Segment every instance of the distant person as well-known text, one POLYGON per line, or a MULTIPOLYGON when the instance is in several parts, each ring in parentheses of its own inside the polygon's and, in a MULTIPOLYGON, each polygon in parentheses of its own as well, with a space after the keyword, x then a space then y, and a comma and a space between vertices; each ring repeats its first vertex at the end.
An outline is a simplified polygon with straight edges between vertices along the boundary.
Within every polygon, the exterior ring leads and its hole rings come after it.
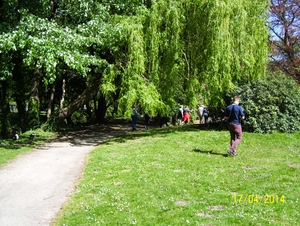
POLYGON ((166 126, 170 126, 168 124, 169 121, 170 123, 170 118, 165 115, 161 118, 160 127, 161 127, 165 124, 166 126))
POLYGON ((136 130, 137 121, 140 117, 140 115, 137 111, 135 105, 133 105, 132 110, 132 116, 131 114, 132 122, 132 130, 136 130))
POLYGON ((189 113, 193 112, 192 111, 191 109, 190 111, 187 105, 183 110, 183 121, 185 125, 189 123, 188 122, 190 121, 189 113))
POLYGON ((19 138, 18 134, 16 132, 13 137, 13 140, 18 140, 19 138))
POLYGON ((145 127, 148 131, 149 128, 148 125, 149 127, 151 117, 146 113, 144 117, 145 119, 145 127))
POLYGON ((183 115, 183 106, 181 105, 178 111, 178 115, 177 118, 179 121, 179 125, 182 125, 183 115))
POLYGON ((208 123, 209 112, 207 107, 204 107, 203 111, 204 119, 205 119, 205 123, 208 123))
POLYGON ((35 136, 35 133, 30 134, 30 138, 29 136, 30 140, 34 140, 35 136))
POLYGON ((204 105, 202 105, 198 108, 197 113, 200 119, 200 124, 202 124, 203 120, 204 105))
POLYGON ((225 112, 224 117, 228 122, 228 126, 230 133, 231 138, 230 143, 231 147, 229 148, 228 153, 232 156, 237 156, 236 148, 239 143, 241 142, 242 138, 242 133, 241 120, 245 118, 245 116, 243 112, 242 107, 239 106, 240 98, 241 97, 235 96, 234 99, 234 104, 230 105, 227 107, 225 112))

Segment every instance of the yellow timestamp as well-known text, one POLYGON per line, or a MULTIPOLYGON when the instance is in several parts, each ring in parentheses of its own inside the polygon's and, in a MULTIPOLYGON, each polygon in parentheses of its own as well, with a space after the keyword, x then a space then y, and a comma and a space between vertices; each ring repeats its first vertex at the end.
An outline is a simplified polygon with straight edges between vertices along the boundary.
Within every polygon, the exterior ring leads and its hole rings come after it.
POLYGON ((240 204, 241 203, 247 203, 247 202, 251 204, 252 203, 264 203, 268 204, 279 203, 285 203, 285 198, 283 194, 281 197, 278 195, 261 195, 263 196, 255 195, 234 195, 234 201, 235 205, 236 203, 240 204))

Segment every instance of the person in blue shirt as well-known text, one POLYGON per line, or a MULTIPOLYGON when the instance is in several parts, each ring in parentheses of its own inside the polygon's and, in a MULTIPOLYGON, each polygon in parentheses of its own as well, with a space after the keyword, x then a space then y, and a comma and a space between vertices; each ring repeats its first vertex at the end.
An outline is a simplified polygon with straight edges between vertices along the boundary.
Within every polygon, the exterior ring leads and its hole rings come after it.
POLYGON ((230 141, 231 146, 228 151, 228 153, 232 156, 237 156, 236 148, 239 143, 241 142, 242 138, 242 133, 241 120, 245 118, 241 105, 239 107, 240 97, 236 96, 234 98, 234 102, 233 104, 228 106, 226 109, 224 117, 228 122, 228 126, 230 133, 231 139, 231 143, 230 141))
POLYGON ((137 111, 135 105, 133 105, 132 110, 132 116, 131 114, 132 122, 132 130, 136 130, 137 121, 140 117, 140 115, 137 111))
POLYGON ((208 109, 206 106, 203 110, 203 114, 205 119, 205 123, 208 123, 209 113, 208 109))

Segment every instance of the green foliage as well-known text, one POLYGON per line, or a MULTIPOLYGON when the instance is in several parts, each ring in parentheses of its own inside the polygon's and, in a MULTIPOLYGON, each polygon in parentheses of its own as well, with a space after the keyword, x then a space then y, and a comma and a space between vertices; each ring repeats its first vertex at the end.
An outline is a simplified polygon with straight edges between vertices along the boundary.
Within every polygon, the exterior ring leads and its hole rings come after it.
POLYGON ((246 119, 243 122, 243 129, 247 131, 261 133, 272 133, 278 131, 292 133, 300 130, 300 90, 293 79, 281 74, 274 75, 270 75, 265 79, 254 80, 247 84, 241 85, 228 94, 232 97, 236 95, 241 96, 241 105, 246 115, 246 119))
POLYGON ((48 131, 56 131, 59 126, 62 126, 62 120, 58 117, 59 111, 60 110, 56 110, 47 121, 46 123, 41 126, 42 130, 50 132, 48 131))
POLYGON ((143 109, 155 109, 161 113, 166 113, 182 102, 190 106, 195 106, 200 98, 213 107, 223 103, 222 93, 242 81, 246 82, 265 75, 268 49, 267 44, 267 30, 264 26, 267 14, 265 10, 268 5, 268 1, 196 1, 187 1, 159 0, 152 3, 149 11, 139 11, 136 17, 124 18, 126 22, 124 29, 128 31, 128 56, 125 75, 123 79, 120 104, 129 116, 131 105, 135 102, 140 103, 143 109))
POLYGON ((77 111, 72 114, 71 119, 74 124, 82 123, 86 123, 87 121, 87 117, 88 117, 83 110, 83 108, 81 111, 77 111))
MULTIPOLYGON (((219 1, 201 1, 195 0, 185 4, 187 27, 185 31, 186 45, 186 57, 188 62, 185 65, 187 76, 198 79, 200 87, 197 90, 201 91, 205 102, 210 103, 210 106, 217 107, 222 101, 222 94, 224 90, 231 89, 234 85, 241 81, 247 81, 264 75, 266 68, 268 48, 267 43, 268 34, 264 25, 266 17, 266 9, 268 5, 268 1, 249 1, 245 0, 219 1)), ((194 79, 188 85, 188 89, 193 90, 194 79)))
MULTIPOLYGON (((189 105, 191 109, 200 101, 215 107, 223 102, 222 93, 240 82, 246 82, 264 75, 267 61, 267 29, 265 25, 268 0, 258 0, 251 1, 243 0, 160 0, 146 1, 106 0, 102 1, 84 0, 68 0, 54 1, 46 0, 26 2, 5 0, 0 10, 9 12, 6 16, 0 17, 1 24, 0 29, 0 78, 10 82, 16 68, 20 71, 19 76, 27 81, 35 68, 41 69, 45 87, 69 74, 83 77, 87 87, 96 80, 103 79, 99 91, 120 115, 130 117, 132 104, 135 104, 152 115, 169 113, 180 104, 189 105), (17 55, 19 64, 14 63, 17 55)), ((79 93, 66 94, 65 104, 70 104, 79 93)), ((70 86, 68 93, 76 89, 70 86)), ((29 103, 29 96, 25 96, 25 101, 29 103)))

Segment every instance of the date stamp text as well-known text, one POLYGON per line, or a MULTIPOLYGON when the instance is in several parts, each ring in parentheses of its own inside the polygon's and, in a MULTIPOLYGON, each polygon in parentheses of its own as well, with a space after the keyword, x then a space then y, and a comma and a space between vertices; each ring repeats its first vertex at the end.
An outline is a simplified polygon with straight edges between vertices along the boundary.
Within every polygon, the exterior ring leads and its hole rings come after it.
POLYGON ((283 194, 282 196, 276 195, 269 195, 265 194, 267 195, 260 195, 262 196, 256 195, 234 195, 234 202, 235 204, 248 203, 261 203, 270 204, 281 203, 285 203, 285 199, 283 194))

